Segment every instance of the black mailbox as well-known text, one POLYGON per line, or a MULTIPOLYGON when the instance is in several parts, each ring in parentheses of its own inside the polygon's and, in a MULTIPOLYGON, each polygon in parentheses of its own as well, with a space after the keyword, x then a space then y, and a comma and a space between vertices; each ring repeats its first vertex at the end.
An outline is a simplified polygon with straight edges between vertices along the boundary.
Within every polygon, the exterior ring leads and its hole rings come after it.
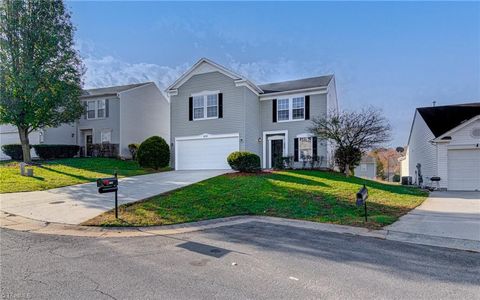
POLYGON ((364 204, 368 197, 368 191, 364 184, 364 186, 359 190, 356 195, 356 202, 357 206, 359 206, 364 205, 364 204))
POLYGON ((366 200, 368 199, 368 190, 364 184, 363 187, 357 192, 356 197, 356 205, 359 206, 364 206, 365 222, 367 222, 367 204, 366 200))
POLYGON ((115 177, 112 177, 108 178, 103 178, 97 179, 97 187, 102 188, 108 188, 117 187, 118 185, 118 179, 115 177))
POLYGON ((114 177, 106 178, 100 178, 96 180, 97 184, 99 194, 115 192, 115 218, 118 218, 118 193, 117 195, 118 187, 118 177, 116 172, 115 171, 114 177))

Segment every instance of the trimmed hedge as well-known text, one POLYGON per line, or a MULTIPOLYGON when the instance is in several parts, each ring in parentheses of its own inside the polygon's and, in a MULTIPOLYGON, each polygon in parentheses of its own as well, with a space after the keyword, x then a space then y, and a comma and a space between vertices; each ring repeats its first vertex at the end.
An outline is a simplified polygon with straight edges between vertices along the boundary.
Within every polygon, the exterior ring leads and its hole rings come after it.
POLYGON ((20 161, 23 160, 23 153, 21 144, 4 144, 6 145, 2 145, 1 149, 6 155, 10 156, 12 160, 16 160, 20 161))
POLYGON ((138 149, 137 154, 137 159, 140 166, 146 168, 152 168, 156 170, 169 166, 170 156, 170 150, 168 145, 162 137, 156 136, 152 136, 141 143, 138 149))
POLYGON ((77 145, 50 144, 40 144, 38 145, 33 145, 33 147, 40 158, 45 160, 49 159, 62 158, 71 158, 77 155, 79 151, 80 147, 77 145))
POLYGON ((246 151, 235 151, 230 154, 227 158, 228 163, 232 169, 243 172, 248 172, 252 173, 260 170, 260 157, 253 153, 246 151))

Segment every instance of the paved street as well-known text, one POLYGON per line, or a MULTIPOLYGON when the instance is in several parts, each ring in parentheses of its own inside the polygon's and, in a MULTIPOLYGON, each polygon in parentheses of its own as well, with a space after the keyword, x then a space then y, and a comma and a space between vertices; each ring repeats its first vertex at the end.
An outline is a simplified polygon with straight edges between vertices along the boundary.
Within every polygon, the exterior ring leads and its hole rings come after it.
POLYGON ((248 298, 265 299, 393 299, 477 299, 480 292, 480 254, 470 252, 410 244, 365 237, 255 222, 241 224, 176 235, 105 239, 46 235, 1 229, 1 297, 8 299, 161 299, 244 299, 248 298))
MULTIPOLYGON (((0 194, 0 210, 6 212, 36 220, 59 223, 72 224, 79 224, 113 208, 114 204, 114 193, 99 194, 96 182, 88 183, 41 191, 0 194)), ((226 173, 228 170, 204 170, 200 171, 171 171, 131 177, 119 179, 119 187, 118 196, 119 204, 126 204, 144 199, 176 189, 226 173)))

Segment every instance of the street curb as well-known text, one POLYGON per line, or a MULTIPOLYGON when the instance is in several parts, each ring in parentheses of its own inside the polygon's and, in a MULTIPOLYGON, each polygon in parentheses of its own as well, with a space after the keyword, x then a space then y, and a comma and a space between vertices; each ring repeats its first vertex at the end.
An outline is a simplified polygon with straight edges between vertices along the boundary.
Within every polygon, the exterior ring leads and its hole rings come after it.
POLYGON ((468 251, 476 252, 480 252, 480 241, 471 240, 448 237, 435 236, 415 233, 411 233, 391 230, 387 230, 386 240, 389 240, 417 244, 440 247, 448 248, 452 249, 468 251))
POLYGON ((382 239, 386 238, 386 230, 370 230, 365 228, 323 223, 263 216, 238 216, 172 225, 141 227, 100 227, 62 224, 58 223, 44 222, 23 217, 4 212, 0 212, 0 227, 8 229, 54 235, 59 235, 89 237, 98 238, 121 237, 128 237, 166 235, 185 233, 252 222, 262 222, 276 225, 280 225, 317 230, 322 231, 371 237, 382 239))

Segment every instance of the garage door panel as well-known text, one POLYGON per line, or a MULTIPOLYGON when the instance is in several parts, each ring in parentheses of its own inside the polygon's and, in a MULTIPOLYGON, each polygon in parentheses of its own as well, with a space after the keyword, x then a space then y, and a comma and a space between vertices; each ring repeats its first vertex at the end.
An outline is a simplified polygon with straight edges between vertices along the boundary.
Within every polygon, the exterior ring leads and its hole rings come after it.
POLYGON ((448 151, 448 190, 480 190, 480 149, 470 149, 454 150, 452 149, 448 151))
POLYGON ((176 143, 176 169, 181 170, 208 169, 231 169, 227 162, 227 156, 231 153, 239 150, 239 140, 238 135, 234 137, 210 138, 183 140, 178 140, 176 143))

